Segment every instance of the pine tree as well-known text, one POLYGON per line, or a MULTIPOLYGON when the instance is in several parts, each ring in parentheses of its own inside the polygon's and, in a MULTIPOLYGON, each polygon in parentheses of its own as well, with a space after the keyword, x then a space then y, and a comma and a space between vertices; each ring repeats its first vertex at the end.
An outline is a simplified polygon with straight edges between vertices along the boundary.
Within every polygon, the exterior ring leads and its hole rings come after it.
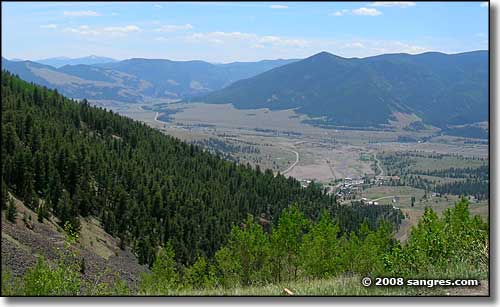
POLYGON ((17 213, 17 209, 14 201, 13 198, 9 197, 7 211, 6 216, 8 220, 14 223, 16 222, 17 213))
POLYGON ((9 196, 8 193, 8 188, 3 176, 2 175, 1 182, 1 211, 6 210, 9 196))
POLYGON ((49 212, 47 209, 45 204, 43 203, 39 205, 37 211, 36 210, 37 216, 37 220, 39 223, 43 223, 44 219, 48 219, 49 217, 49 212))

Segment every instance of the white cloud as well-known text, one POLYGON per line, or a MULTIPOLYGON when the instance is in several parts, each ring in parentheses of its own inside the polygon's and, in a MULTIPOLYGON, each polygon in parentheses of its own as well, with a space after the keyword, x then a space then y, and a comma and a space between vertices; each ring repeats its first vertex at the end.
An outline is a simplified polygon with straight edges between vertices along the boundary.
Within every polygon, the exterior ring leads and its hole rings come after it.
POLYGON ((270 5, 269 8, 274 9, 285 9, 289 8, 288 6, 284 5, 270 5))
POLYGON ((55 24, 48 24, 44 25, 40 25, 40 28, 52 29, 56 29, 57 27, 57 25, 55 24))
POLYGON ((113 12, 112 11, 111 16, 118 16, 119 14, 120 13, 113 12))
POLYGON ((156 37, 155 40, 158 41, 168 41, 169 39, 165 37, 156 37))
POLYGON ((78 34, 85 36, 96 36, 105 35, 110 36, 121 37, 125 36, 129 33, 135 32, 139 32, 142 30, 137 26, 133 25, 121 26, 113 26, 101 28, 92 28, 87 25, 81 25, 77 27, 64 28, 63 32, 66 32, 78 34))
POLYGON ((66 28, 62 31, 71 33, 78 34, 86 36, 96 36, 101 34, 101 32, 95 29, 91 29, 88 25, 83 25, 76 27, 66 28))
POLYGON ((89 10, 83 10, 81 11, 64 11, 64 16, 79 17, 92 17, 101 16, 101 14, 95 11, 89 10))
POLYGON ((405 8, 414 6, 417 4, 414 2, 409 2, 404 1, 400 2, 374 2, 369 6, 382 7, 396 7, 405 8))
POLYGON ((183 25, 164 25, 159 28, 158 28, 153 31, 160 32, 172 32, 184 30, 190 30, 194 28, 191 24, 185 24, 183 25))
POLYGON ((344 10, 337 11, 333 13, 332 13, 328 15, 335 16, 342 16, 348 14, 350 11, 346 9, 342 9, 344 10))
POLYGON ((112 35, 118 36, 122 36, 132 32, 138 32, 141 30, 138 26, 134 25, 126 25, 128 26, 123 26, 107 27, 103 28, 103 31, 112 35))
POLYGON ((382 14, 383 13, 374 8, 367 8, 364 7, 360 8, 351 10, 345 9, 328 14, 331 16, 335 16, 354 15, 374 16, 377 16, 382 14))
POLYGON ((488 7, 488 2, 483 2, 479 5, 482 7, 488 7))
POLYGON ((426 47, 411 44, 398 41, 370 41, 368 42, 370 50, 376 54, 393 53, 403 53, 416 54, 424 52, 430 51, 430 49, 426 47))
POLYGON ((363 7, 361 8, 352 10, 352 13, 355 15, 373 16, 377 16, 382 14, 382 12, 381 12, 376 9, 372 8, 367 8, 363 7))
POLYGON ((277 47, 305 47, 309 44, 308 40, 296 38, 288 38, 269 35, 261 36, 253 33, 235 32, 229 32, 215 31, 217 32, 199 33, 195 33, 185 38, 188 42, 195 43, 205 42, 217 44, 231 43, 240 42, 247 43, 254 48, 277 47))
POLYGON ((257 35, 253 34, 238 32, 229 32, 215 31, 217 32, 199 33, 195 33, 191 35, 186 38, 187 41, 196 43, 201 42, 206 42, 210 43, 221 44, 225 42, 225 41, 244 40, 254 39, 257 35))
POLYGON ((156 4, 155 3, 154 8, 163 8, 162 5, 156 4))
POLYGON ((348 43, 343 46, 345 48, 365 48, 364 44, 360 42, 351 42, 353 43, 348 43))
POLYGON ((274 36, 263 36, 258 39, 258 43, 259 45, 263 45, 265 46, 266 44, 276 46, 281 46, 300 47, 304 47, 308 45, 308 41, 303 39, 295 39, 285 38, 274 36))

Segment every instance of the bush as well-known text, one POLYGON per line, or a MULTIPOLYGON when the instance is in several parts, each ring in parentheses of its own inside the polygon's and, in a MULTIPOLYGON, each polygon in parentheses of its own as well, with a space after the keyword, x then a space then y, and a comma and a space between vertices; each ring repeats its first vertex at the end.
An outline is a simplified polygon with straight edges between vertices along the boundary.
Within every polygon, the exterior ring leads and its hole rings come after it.
POLYGON ((231 232, 229 241, 226 247, 219 250, 216 254, 216 261, 222 275, 222 281, 226 286, 243 285, 249 285, 253 283, 260 283, 267 282, 271 276, 269 265, 270 255, 270 243, 268 237, 265 233, 260 225, 254 222, 253 218, 250 214, 246 220, 244 227, 241 228, 234 226, 231 232))
POLYGON ((196 262, 191 266, 185 269, 183 279, 183 283, 186 288, 191 289, 202 289, 213 288, 216 284, 217 280, 216 275, 216 269, 214 265, 209 264, 203 256, 198 256, 196 262))
POLYGON ((28 269, 24 277, 24 293, 21 295, 32 296, 74 296, 80 294, 81 279, 77 269, 71 265, 63 264, 52 268, 43 257, 39 257, 35 267, 28 269))
POLYGON ((470 217, 467 200, 463 198, 451 209, 447 209, 440 219, 432 209, 426 209, 417 226, 413 228, 405 245, 396 247, 385 257, 385 265, 389 273, 400 276, 415 277, 419 276, 424 277, 463 277, 464 270, 456 270, 465 266, 470 273, 483 276, 488 272, 488 225, 478 216, 470 217))
POLYGON ((338 225, 334 224, 328 213, 324 211, 318 224, 314 225, 309 233, 304 236, 301 248, 301 268, 303 269, 305 276, 319 278, 327 277, 336 275, 341 269, 341 260, 340 241, 338 237, 340 229, 338 225))
POLYGON ((175 254, 170 241, 166 246, 159 249, 155 260, 152 267, 152 274, 143 274, 140 283, 140 293, 147 295, 167 295, 178 288, 179 276, 175 266, 175 254))

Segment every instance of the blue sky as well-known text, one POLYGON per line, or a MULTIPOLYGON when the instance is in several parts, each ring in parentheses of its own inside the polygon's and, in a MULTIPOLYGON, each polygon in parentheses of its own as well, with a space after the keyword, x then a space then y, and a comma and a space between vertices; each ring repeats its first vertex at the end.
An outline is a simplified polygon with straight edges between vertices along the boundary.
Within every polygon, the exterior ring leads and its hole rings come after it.
POLYGON ((326 51, 345 57, 361 57, 395 52, 417 53, 432 51, 455 53, 488 48, 488 8, 486 2, 272 2, 198 2, 186 3, 164 2, 104 2, 100 3, 56 2, 34 3, 2 2, 2 56, 9 58, 36 59, 58 56, 77 57, 91 55, 106 56, 121 59, 136 57, 181 60, 199 59, 214 62, 248 61, 283 58, 303 58, 322 51, 326 51))

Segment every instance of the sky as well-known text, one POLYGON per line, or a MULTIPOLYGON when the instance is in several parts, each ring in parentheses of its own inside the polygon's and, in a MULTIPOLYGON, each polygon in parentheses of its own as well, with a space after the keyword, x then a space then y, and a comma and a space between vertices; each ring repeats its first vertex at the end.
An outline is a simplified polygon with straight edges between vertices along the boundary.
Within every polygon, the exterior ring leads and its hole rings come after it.
POLYGON ((305 58, 323 50, 344 57, 363 57, 389 53, 420 53, 430 51, 453 53, 488 49, 488 6, 486 2, 186 2, 2 2, 2 57, 33 60, 59 56, 76 57, 92 55, 111 57, 120 60, 130 58, 156 58, 176 60, 203 60, 216 63, 270 59, 305 58))

